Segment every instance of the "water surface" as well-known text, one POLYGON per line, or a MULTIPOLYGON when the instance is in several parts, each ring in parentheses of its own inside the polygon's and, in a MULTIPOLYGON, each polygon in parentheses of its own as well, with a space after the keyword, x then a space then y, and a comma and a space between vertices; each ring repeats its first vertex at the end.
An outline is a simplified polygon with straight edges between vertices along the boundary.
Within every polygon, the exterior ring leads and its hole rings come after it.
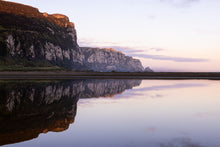
POLYGON ((111 147, 134 147, 132 146, 142 147, 220 147, 220 92, 219 94, 220 81, 198 80, 98 80, 88 80, 48 81, 0 81, 0 145, 8 147, 40 147, 53 146, 58 147, 62 146, 69 147, 75 146, 80 147, 104 147, 102 146, 111 147))

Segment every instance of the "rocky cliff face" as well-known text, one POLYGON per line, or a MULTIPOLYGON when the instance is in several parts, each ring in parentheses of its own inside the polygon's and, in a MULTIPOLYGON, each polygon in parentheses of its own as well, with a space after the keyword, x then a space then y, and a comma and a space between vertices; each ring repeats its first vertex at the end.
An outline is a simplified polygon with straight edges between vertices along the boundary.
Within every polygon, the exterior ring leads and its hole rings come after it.
POLYGON ((121 93, 127 89, 140 85, 141 80, 73 80, 69 81, 41 82, 23 82, 21 81, 13 83, 11 82, 0 82, 0 145, 15 143, 32 139, 37 137, 41 133, 47 133, 48 131, 59 132, 68 129, 69 125, 74 122, 77 109, 77 102, 79 98, 109 97, 117 94, 121 93))
POLYGON ((79 48, 77 41, 77 37, 75 28, 73 23, 69 21, 68 17, 60 14, 56 14, 50 15, 46 13, 41 13, 35 8, 28 6, 10 2, 0 1, 0 56, 9 58, 14 61, 12 64, 21 64, 25 66, 30 66, 28 65, 36 66, 36 62, 38 66, 50 65, 57 65, 62 67, 69 68, 75 70, 83 70, 106 71, 144 71, 140 61, 131 57, 126 56, 122 53, 107 49, 83 48, 79 48), (29 65, 25 64, 29 63, 29 65))
POLYGON ((94 48, 82 47, 80 48, 83 53, 84 57, 84 64, 88 69, 96 71, 105 71, 109 72, 113 71, 126 72, 132 71, 137 72, 141 72, 143 71, 143 67, 140 61, 141 60, 133 59, 132 57, 126 56, 122 53, 114 50, 115 49, 109 48, 104 48, 102 49, 98 48, 94 48))
POLYGON ((52 64, 67 67, 73 67, 75 63, 82 65, 81 53, 77 43, 76 31, 73 23, 69 22, 69 20, 66 16, 59 14, 50 15, 46 13, 41 13, 35 8, 19 4, 8 2, 0 1, 0 40, 1 56, 7 56, 13 59, 25 59, 29 61, 38 62, 43 61, 47 61, 52 64))

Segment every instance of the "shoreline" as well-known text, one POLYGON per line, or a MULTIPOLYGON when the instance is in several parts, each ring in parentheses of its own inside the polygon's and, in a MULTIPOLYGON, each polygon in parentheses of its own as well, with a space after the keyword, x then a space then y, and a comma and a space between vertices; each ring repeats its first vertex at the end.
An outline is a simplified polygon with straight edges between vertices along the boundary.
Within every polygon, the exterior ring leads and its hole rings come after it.
POLYGON ((220 80, 220 73, 210 72, 151 72, 129 72, 83 72, 63 71, 37 71, 33 72, 33 71, 22 72, 18 72, 12 71, 14 72, 3 71, 5 72, 0 72, 0 79, 205 79, 216 80, 220 80))

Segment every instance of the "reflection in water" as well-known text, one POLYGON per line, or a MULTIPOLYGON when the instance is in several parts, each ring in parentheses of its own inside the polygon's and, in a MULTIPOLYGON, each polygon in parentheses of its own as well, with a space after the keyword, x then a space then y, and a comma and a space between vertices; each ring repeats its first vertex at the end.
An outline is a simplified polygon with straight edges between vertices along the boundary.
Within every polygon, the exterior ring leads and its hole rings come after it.
POLYGON ((167 143, 162 143, 161 142, 160 147, 204 147, 202 146, 198 143, 193 142, 191 139, 187 138, 177 138, 175 139, 174 139, 167 143))
POLYGON ((179 84, 165 85, 153 86, 141 88, 134 90, 137 91, 145 91, 160 90, 174 89, 183 88, 198 87, 208 86, 206 85, 208 84, 200 84, 202 83, 198 84, 190 83, 191 84, 187 83, 188 84, 184 83, 177 83, 179 84))
POLYGON ((2 145, 14 143, 32 139, 37 137, 41 133, 47 133, 48 131, 59 132, 68 129, 69 124, 73 123, 76 113, 77 106, 77 102, 79 98, 106 97, 110 97, 121 93, 127 89, 131 89, 132 87, 140 85, 141 80, 72 80, 68 81, 58 81, 50 82, 46 81, 40 82, 21 82, 1 82, 0 85, 0 145, 2 145))

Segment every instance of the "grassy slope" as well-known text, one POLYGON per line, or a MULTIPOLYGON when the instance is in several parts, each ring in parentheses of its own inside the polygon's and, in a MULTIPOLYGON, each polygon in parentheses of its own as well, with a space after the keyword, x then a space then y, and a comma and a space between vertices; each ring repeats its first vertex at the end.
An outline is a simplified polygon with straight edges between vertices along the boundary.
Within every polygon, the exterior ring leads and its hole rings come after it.
POLYGON ((0 57, 0 71, 50 71, 65 70, 64 68, 57 66, 55 66, 49 63, 48 61, 44 60, 29 61, 25 59, 19 58, 13 58, 13 59, 10 57, 0 57))

